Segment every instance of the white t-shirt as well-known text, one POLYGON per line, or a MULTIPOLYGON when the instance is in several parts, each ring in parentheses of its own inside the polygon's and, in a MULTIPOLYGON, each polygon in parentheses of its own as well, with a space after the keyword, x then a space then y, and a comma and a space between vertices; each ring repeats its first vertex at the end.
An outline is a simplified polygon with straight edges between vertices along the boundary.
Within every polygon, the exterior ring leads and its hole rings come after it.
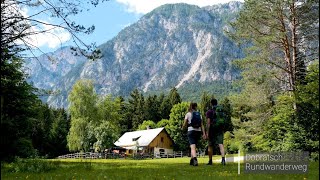
MULTIPOLYGON (((185 115, 185 119, 189 120, 188 121, 188 125, 189 124, 191 123, 192 115, 192 114, 193 113, 189 112, 185 115)), ((194 131, 192 130, 197 131, 201 131, 201 127, 197 128, 192 128, 194 127, 190 126, 188 127, 188 131, 194 131)), ((202 120, 202 117, 201 118, 202 120)))

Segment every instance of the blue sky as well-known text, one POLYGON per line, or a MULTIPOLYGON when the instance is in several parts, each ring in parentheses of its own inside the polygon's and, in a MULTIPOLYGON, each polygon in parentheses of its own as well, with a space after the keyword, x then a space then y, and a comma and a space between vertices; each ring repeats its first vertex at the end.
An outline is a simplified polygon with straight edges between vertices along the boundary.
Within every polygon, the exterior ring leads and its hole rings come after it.
POLYGON ((91 34, 82 36, 82 38, 86 43, 95 42, 99 45, 106 42, 116 36, 122 29, 131 24, 138 21, 143 14, 134 12, 129 12, 127 8, 124 4, 121 4, 114 0, 112 0, 100 4, 96 7, 94 7, 87 12, 84 12, 73 18, 78 23, 84 25, 88 27, 94 25, 96 30, 91 34))
MULTIPOLYGON (((140 17, 158 7, 164 4, 181 3, 186 3, 200 6, 200 7, 222 3, 226 3, 232 0, 112 0, 105 2, 101 3, 96 7, 90 7, 89 5, 90 11, 86 11, 72 18, 74 20, 78 23, 87 26, 95 25, 95 30, 92 34, 88 35, 82 35, 80 36, 83 41, 87 43, 96 42, 97 45, 104 43, 116 36, 123 28, 138 21, 140 17)), ((39 48, 44 52, 51 52, 63 46, 72 45, 71 36, 65 31, 56 29, 52 34, 47 34, 32 38, 36 43, 39 48)), ((53 20, 48 17, 42 16, 38 18, 47 22, 52 22, 53 20)), ((24 12, 28 15, 32 14, 32 9, 24 9, 24 12)), ((37 54, 41 54, 39 51, 37 54)), ((41 27, 44 28, 49 28, 47 27, 41 27)))

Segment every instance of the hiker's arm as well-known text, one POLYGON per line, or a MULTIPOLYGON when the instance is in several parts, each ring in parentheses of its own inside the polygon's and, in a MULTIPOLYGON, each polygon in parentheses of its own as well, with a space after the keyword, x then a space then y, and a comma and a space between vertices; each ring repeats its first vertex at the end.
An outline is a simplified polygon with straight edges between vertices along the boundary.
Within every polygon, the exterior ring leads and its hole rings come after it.
POLYGON ((204 126, 203 121, 201 121, 201 127, 203 134, 203 139, 206 139, 207 137, 207 136, 204 126))
POLYGON ((182 129, 185 129, 186 128, 188 123, 188 119, 186 118, 185 117, 182 127, 182 129))
POLYGON ((210 124, 210 118, 207 118, 207 123, 206 128, 207 138, 209 135, 210 126, 211 122, 210 124))

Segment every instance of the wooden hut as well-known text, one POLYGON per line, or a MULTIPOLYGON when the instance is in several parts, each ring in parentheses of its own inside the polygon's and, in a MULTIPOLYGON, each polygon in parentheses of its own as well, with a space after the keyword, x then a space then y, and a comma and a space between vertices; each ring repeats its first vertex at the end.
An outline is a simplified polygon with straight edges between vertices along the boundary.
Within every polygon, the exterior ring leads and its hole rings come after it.
POLYGON ((126 154, 141 153, 146 153, 155 155, 158 154, 173 154, 173 141, 172 139, 164 128, 163 127, 161 128, 151 129, 135 131, 131 132, 127 132, 120 137, 114 144, 117 146, 122 147, 127 149, 126 154))

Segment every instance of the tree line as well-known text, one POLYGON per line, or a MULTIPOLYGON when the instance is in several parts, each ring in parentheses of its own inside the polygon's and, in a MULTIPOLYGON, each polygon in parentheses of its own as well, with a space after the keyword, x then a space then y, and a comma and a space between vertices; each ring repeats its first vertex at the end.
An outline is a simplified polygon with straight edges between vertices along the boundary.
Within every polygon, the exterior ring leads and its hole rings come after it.
MULTIPOLYGON (((190 102, 182 102, 180 95, 176 88, 172 88, 168 94, 161 93, 160 95, 148 95, 145 97, 138 89, 134 89, 126 100, 122 96, 115 97, 108 95, 102 98, 96 94, 92 80, 78 80, 75 84, 69 95, 69 108, 71 119, 71 124, 70 131, 67 137, 68 146, 71 151, 89 151, 90 148, 101 150, 113 147, 113 143, 125 132, 139 130, 146 130, 147 127, 152 128, 165 127, 167 131, 174 141, 174 150, 187 150, 188 148, 186 133, 181 129, 183 121, 188 110, 190 102)), ((204 94, 202 102, 203 106, 203 116, 208 107, 210 99, 208 94, 204 94)))

